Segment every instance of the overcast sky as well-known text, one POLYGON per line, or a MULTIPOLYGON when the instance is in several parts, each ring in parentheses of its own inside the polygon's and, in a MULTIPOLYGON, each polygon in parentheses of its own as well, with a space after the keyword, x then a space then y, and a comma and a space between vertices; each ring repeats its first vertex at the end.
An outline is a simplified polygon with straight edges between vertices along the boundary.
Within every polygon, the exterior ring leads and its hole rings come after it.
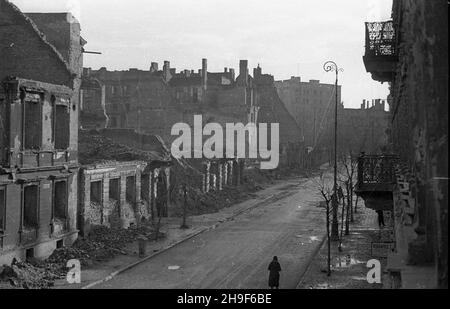
POLYGON ((135 68, 148 69, 152 61, 159 62, 161 69, 163 60, 169 60, 176 69, 200 69, 202 58, 208 58, 208 72, 221 71, 225 67, 233 67, 238 71, 240 58, 249 60, 250 72, 259 63, 265 73, 273 74, 277 80, 300 76, 304 82, 314 78, 329 83, 334 83, 334 74, 323 72, 323 62, 333 60, 345 70, 340 75, 340 82, 343 86, 342 95, 346 107, 359 107, 362 99, 385 98, 388 93, 387 84, 381 84, 372 80, 370 74, 366 73, 362 59, 365 41, 364 22, 390 19, 392 0, 109 0, 12 0, 23 12, 72 12, 81 23, 82 35, 88 42, 85 48, 92 51, 101 51, 102 55, 85 54, 83 66, 95 69, 106 66, 109 70, 135 68))

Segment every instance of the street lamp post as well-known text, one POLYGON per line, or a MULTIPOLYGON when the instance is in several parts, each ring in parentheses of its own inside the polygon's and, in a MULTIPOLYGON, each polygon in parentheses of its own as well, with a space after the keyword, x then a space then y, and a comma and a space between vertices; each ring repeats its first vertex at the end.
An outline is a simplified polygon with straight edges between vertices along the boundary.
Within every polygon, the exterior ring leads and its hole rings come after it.
POLYGON ((335 72, 336 76, 335 85, 335 111, 334 128, 335 126, 334 135, 334 182, 333 186, 332 207, 332 214, 333 216, 331 230, 331 239, 335 241, 339 239, 338 222, 338 208, 337 185, 337 122, 338 100, 338 76, 339 72, 343 72, 343 69, 338 67, 334 61, 326 61, 323 67, 326 72, 335 72))

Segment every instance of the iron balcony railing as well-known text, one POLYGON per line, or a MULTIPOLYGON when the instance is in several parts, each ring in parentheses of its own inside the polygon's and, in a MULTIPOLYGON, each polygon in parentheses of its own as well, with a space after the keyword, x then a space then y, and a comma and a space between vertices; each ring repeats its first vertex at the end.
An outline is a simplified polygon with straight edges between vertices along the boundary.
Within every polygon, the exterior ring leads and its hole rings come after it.
POLYGON ((395 165, 398 159, 397 156, 391 155, 369 155, 361 154, 358 159, 358 177, 357 190, 358 192, 371 191, 392 191, 395 180, 395 173, 394 171, 395 165))
POLYGON ((384 22, 366 22, 366 38, 365 55, 369 57, 386 56, 396 56, 396 32, 394 26, 393 21, 388 21, 384 22))

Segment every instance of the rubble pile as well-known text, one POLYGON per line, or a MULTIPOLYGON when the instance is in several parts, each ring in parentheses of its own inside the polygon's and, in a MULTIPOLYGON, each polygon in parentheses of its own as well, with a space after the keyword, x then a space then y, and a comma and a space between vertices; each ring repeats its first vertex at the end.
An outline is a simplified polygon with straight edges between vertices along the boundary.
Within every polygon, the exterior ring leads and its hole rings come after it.
POLYGON ((45 262, 50 264, 54 266, 58 266, 63 269, 68 260, 72 259, 76 259, 80 260, 81 266, 85 266, 89 265, 90 256, 88 252, 82 249, 72 246, 74 247, 66 247, 55 249, 52 254, 45 262))
POLYGON ((79 162, 82 164, 89 164, 113 161, 145 161, 149 162, 162 159, 160 155, 152 151, 145 151, 129 147, 125 145, 114 142, 111 138, 106 137, 95 131, 89 131, 79 130, 79 162))
POLYGON ((100 224, 102 221, 102 205, 99 203, 92 201, 90 203, 90 209, 91 211, 85 213, 85 220, 90 220, 88 221, 92 224, 100 224))
POLYGON ((184 201, 183 184, 186 183, 187 195, 187 211, 188 215, 198 215, 216 212, 221 209, 243 201, 252 197, 254 192, 261 190, 263 185, 268 183, 272 183, 274 178, 272 174, 256 169, 247 169, 243 178, 243 184, 236 186, 226 186, 221 190, 215 190, 205 193, 200 190, 201 182, 192 182, 193 175, 184 175, 180 173, 177 175, 177 183, 172 183, 173 187, 171 194, 172 215, 176 216, 183 216, 183 210, 184 201))
POLYGON ((24 262, 19 262, 14 260, 10 266, 3 265, 0 274, 0 281, 7 283, 12 287, 28 289, 46 289, 51 287, 56 279, 65 277, 67 271, 63 271, 63 270, 47 263, 42 263, 34 262, 38 265, 33 265, 32 263, 24 262))
MULTIPOLYGON (((154 229, 149 225, 143 225, 139 227, 132 227, 128 229, 113 229, 103 226, 93 226, 91 231, 88 237, 84 239, 78 238, 71 247, 64 247, 56 249, 49 258, 43 261, 33 260, 26 262, 19 262, 14 260, 10 266, 5 265, 0 267, 0 287, 5 284, 9 287, 32 289, 43 289, 52 287, 55 280, 65 278, 68 270, 66 264, 70 259, 78 259, 83 267, 91 266, 94 261, 103 261, 108 260, 119 254, 128 254, 125 248, 128 244, 133 243, 140 236, 144 236, 150 240, 155 239, 154 229)), ((162 239, 165 235, 160 232, 158 237, 162 239)))

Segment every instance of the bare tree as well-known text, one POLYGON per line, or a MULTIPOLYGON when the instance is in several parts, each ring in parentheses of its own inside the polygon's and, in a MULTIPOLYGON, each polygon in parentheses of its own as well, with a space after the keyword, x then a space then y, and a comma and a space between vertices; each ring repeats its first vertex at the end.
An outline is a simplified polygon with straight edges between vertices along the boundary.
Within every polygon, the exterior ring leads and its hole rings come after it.
MULTIPOLYGON (((347 206, 348 208, 347 212, 349 213, 347 216, 350 222, 354 222, 353 196, 356 185, 355 176, 356 178, 357 164, 357 158, 350 150, 347 155, 343 155, 340 160, 342 166, 341 181, 344 186, 346 193, 347 206)), ((346 235, 348 235, 348 222, 346 222, 346 235)))
POLYGON ((328 249, 327 258, 327 275, 330 276, 331 274, 331 252, 330 229, 330 205, 332 201, 333 197, 333 191, 331 186, 327 183, 326 178, 323 172, 321 171, 318 182, 317 180, 318 189, 326 205, 326 219, 327 241, 327 245, 328 249))

